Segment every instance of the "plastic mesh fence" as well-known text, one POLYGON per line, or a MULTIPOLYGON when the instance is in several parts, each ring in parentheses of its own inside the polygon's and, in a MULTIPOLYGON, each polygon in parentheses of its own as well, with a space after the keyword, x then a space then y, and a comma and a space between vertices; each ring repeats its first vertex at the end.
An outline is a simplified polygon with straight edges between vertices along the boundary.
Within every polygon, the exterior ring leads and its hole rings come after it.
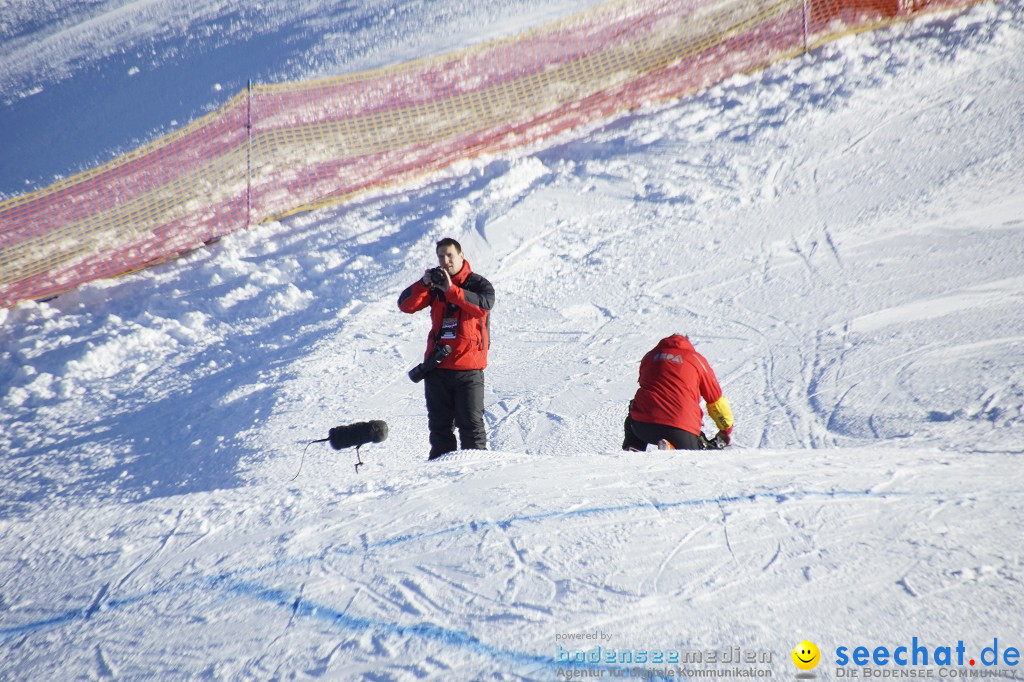
POLYGON ((0 203, 0 306, 51 295, 94 279, 122 274, 187 252, 221 235, 297 212, 341 202, 359 192, 386 187, 482 153, 492 153, 527 144, 621 111, 699 90, 735 74, 752 71, 817 46, 840 35, 910 18, 918 13, 969 5, 974 0, 617 0, 575 16, 514 37, 443 56, 337 78, 251 87, 211 114, 136 151, 41 190, 0 203))

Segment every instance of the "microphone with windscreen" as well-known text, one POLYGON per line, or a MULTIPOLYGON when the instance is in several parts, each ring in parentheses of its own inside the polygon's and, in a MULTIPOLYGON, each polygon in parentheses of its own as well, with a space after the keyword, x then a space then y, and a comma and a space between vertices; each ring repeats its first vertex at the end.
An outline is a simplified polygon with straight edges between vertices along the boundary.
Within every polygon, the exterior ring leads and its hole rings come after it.
MULTIPOLYGON (((368 443, 379 443, 385 441, 388 435, 388 426, 386 422, 381 420, 372 420, 334 427, 329 430, 327 438, 310 441, 306 446, 307 450, 312 443, 329 442, 333 449, 338 450, 350 447, 356 447, 357 462, 355 466, 356 473, 363 463, 359 455, 359 448, 368 443)), ((305 455, 305 448, 299 469, 296 474, 291 480, 295 480, 301 471, 305 455)))
POLYGON ((372 442, 377 443, 382 442, 388 437, 388 427, 385 421, 379 420, 360 422, 349 425, 341 425, 330 429, 328 439, 333 449, 338 450, 350 447, 357 447, 372 442))

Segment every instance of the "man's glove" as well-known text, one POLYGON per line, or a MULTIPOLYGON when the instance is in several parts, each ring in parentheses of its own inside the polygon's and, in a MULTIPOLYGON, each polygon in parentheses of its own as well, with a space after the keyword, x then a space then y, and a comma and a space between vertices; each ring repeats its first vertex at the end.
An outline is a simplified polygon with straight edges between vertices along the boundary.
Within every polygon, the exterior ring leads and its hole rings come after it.
POLYGON ((723 430, 719 430, 715 438, 719 440, 726 445, 729 445, 731 442, 731 436, 732 428, 731 426, 728 428, 723 430))

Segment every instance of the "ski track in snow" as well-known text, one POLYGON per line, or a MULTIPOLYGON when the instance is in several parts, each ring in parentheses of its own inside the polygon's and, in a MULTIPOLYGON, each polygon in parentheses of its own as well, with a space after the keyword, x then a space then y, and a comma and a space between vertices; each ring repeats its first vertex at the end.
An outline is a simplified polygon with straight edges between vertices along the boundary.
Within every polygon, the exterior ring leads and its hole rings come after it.
MULTIPOLYGON (((935 647, 963 640, 974 654, 993 640, 1020 647, 1022 491, 1018 472, 1024 437, 1024 311, 1020 273, 1024 270, 1024 6, 1003 2, 844 39, 802 58, 512 154, 476 159, 408 187, 228 237, 179 261, 0 313, 0 669, 18 679, 99 678, 555 679, 559 633, 602 632, 614 649, 768 650, 774 676, 794 674, 788 652, 804 638, 817 642, 826 658, 838 644, 897 646, 917 637, 935 647), (429 266, 435 240, 448 234, 461 240, 469 262, 497 288, 485 403, 490 452, 459 452, 427 464, 423 391, 404 374, 421 359, 429 321, 397 311, 397 294, 429 266), (640 358, 660 337, 687 332, 716 369, 737 418, 735 445, 723 452, 624 454, 617 449, 640 358), (357 474, 354 452, 305 445, 335 424, 385 418, 390 439, 363 448, 357 474)), ((401 37, 418 23, 453 27, 437 51, 458 43, 473 8, 452 2, 428 22, 430 6, 371 3, 350 12, 406 11, 388 36, 405 51, 424 50, 425 36, 401 37)), ((581 4, 489 3, 479 17, 515 16, 522 26, 581 4)), ((314 62, 354 63, 380 57, 363 42, 377 30, 367 21, 349 52, 315 52, 314 62)), ((12 18, 0 58, 33 54, 12 18)), ((187 76, 194 65, 164 54, 155 61, 187 76)), ((177 20, 161 2, 129 9, 177 20)), ((107 44, 108 34, 84 29, 79 44, 107 44)))
MULTIPOLYGON (((607 608, 589 614, 609 630, 627 629, 618 613, 657 596, 661 605, 648 604, 650 623, 663 622, 675 608, 689 611, 720 600, 750 609, 762 589, 796 572, 820 595, 868 585, 873 593, 913 590, 915 598, 926 599, 967 588, 977 581, 1019 574, 1019 557, 982 557, 946 540, 968 509, 996 504, 1018 509, 1022 491, 978 480, 979 491, 949 485, 944 489, 895 490, 892 480, 854 490, 786 489, 784 471, 762 472, 763 490, 708 497, 679 495, 690 488, 717 488, 750 466, 741 455, 692 462, 698 481, 680 489, 670 480, 685 455, 649 455, 626 481, 619 470, 592 471, 608 459, 598 455, 559 469, 562 474, 589 475, 588 489, 565 488, 548 509, 502 515, 517 499, 515 489, 484 516, 470 504, 424 508, 426 500, 456 482, 463 491, 493 486, 495 472, 511 487, 527 489, 550 474, 534 462, 505 463, 486 458, 442 481, 422 473, 419 480, 397 487, 382 464, 374 468, 373 479, 349 490, 297 487, 278 503, 289 519, 287 527, 308 530, 267 542, 282 520, 266 518, 238 525, 229 551, 182 549, 161 566, 134 572, 133 581, 153 587, 139 591, 105 582, 99 599, 86 598, 74 608, 0 631, 6 642, 25 642, 38 631, 73 627, 85 648, 93 638, 102 638, 113 651, 109 630, 137 612, 186 610, 188 628, 204 624, 211 613, 240 623, 251 613, 281 626, 322 628, 341 636, 371 633, 375 643, 348 652, 348 665, 398 669, 390 660, 408 658, 422 646, 441 645, 434 655, 457 673, 510 664, 527 676, 544 674, 557 666, 549 638, 514 634, 526 625, 546 632, 552 618, 565 617, 567 625, 603 601, 607 608), (900 561, 875 574, 858 573, 855 555, 883 550, 893 542, 910 547, 900 561), (862 531, 879 525, 878 504, 904 517, 930 515, 928 521, 872 537, 862 531), (588 555, 594 566, 576 560, 558 567, 568 556, 552 552, 559 542, 603 548, 588 555), (615 557, 632 556, 641 547, 673 563, 668 575, 658 562, 623 563, 615 557), (681 555, 677 546, 660 547, 662 536, 673 527, 686 545, 690 551, 681 555), (589 499, 604 487, 614 489, 617 505, 595 505, 589 499), (217 566, 235 557, 267 555, 271 556, 224 571, 217 566), (352 508, 371 498, 383 503, 373 515, 352 515, 352 508), (823 544, 830 534, 848 536, 858 539, 848 547, 823 544), (731 516, 733 541, 723 541, 724 525, 731 516), (340 535, 354 541, 324 544, 322 540, 340 535), (491 637, 479 635, 480 623, 489 623, 491 637), (386 483, 387 496, 367 492, 386 483)), ((161 513, 171 532, 151 539, 160 552, 178 532, 206 534, 240 509, 229 499, 215 498, 212 510, 199 499, 191 514, 203 516, 195 530, 182 529, 182 514, 169 507, 161 513)), ((849 479, 872 476, 873 451, 848 450, 834 465, 846 468, 849 479)), ((917 477, 947 481, 948 461, 914 466, 917 477)), ((114 566, 93 572, 97 583, 122 570, 114 566)), ((89 585, 66 587, 65 593, 92 593, 89 585)), ((56 575, 37 565, 43 583, 56 575)), ((151 557, 154 550, 125 548, 151 557)))

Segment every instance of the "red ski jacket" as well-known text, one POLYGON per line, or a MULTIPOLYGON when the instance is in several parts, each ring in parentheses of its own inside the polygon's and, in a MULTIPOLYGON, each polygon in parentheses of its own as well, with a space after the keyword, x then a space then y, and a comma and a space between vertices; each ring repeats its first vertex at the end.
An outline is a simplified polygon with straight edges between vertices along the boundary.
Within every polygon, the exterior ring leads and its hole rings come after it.
POLYGON ((485 369, 487 365, 487 352, 490 346, 489 327, 489 313, 494 303, 494 289, 486 279, 472 271, 468 261, 464 261, 463 268, 452 278, 452 285, 446 293, 425 285, 419 279, 401 293, 397 306, 405 313, 414 313, 429 306, 432 324, 427 343, 424 359, 430 356, 436 344, 449 345, 453 350, 437 367, 442 369, 465 370, 485 369))
POLYGON ((731 432, 733 421, 731 410, 715 375, 706 359, 697 352, 686 337, 676 334, 661 340, 641 361, 638 379, 640 386, 631 404, 630 417, 636 421, 670 426, 697 435, 701 433, 703 417, 699 399, 704 398, 708 412, 720 430, 731 432))

